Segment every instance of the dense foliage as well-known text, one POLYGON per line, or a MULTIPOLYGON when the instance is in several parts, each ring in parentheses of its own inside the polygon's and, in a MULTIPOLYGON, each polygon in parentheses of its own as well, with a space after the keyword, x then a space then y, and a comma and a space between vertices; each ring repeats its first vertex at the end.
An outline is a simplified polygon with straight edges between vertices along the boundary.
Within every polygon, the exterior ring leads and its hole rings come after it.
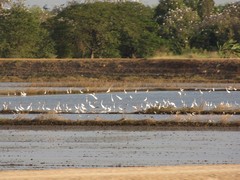
POLYGON ((21 0, 14 3, 8 0, 1 0, 0 5, 0 56, 5 58, 12 57, 47 58, 51 57, 70 58, 88 58, 121 57, 151 57, 157 52, 164 50, 176 54, 181 54, 188 50, 192 50, 201 52, 206 51, 218 51, 221 56, 226 57, 239 56, 240 38, 240 2, 233 3, 220 6, 216 6, 213 0, 159 0, 159 5, 153 8, 135 2, 115 3, 105 2, 83 3, 77 3, 73 1, 65 6, 56 7, 51 11, 45 8, 35 7, 27 8, 21 0), (7 4, 9 8, 4 8, 3 4, 7 4))
POLYGON ((96 3, 82 4, 73 4, 64 9, 55 16, 51 21, 52 21, 50 29, 52 30, 52 36, 56 44, 57 53, 59 57, 92 57, 90 58, 99 57, 142 57, 151 55, 158 47, 157 24, 153 19, 153 10, 138 3, 121 3, 117 4, 97 2, 96 3))

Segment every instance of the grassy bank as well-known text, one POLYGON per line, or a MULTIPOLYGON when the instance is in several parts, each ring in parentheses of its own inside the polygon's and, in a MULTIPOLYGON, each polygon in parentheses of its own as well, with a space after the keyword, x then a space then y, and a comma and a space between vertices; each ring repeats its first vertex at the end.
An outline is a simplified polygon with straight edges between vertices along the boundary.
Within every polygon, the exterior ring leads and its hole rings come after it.
POLYGON ((207 121, 208 122, 194 121, 168 120, 159 121, 146 119, 147 120, 129 120, 123 119, 114 121, 108 120, 79 120, 75 121, 62 119, 50 118, 45 119, 43 118, 38 118, 33 120, 21 118, 19 119, 7 120, 1 119, 0 121, 0 125, 3 126, 53 126, 51 127, 60 126, 89 126, 89 127, 93 126, 101 128, 102 127, 123 127, 127 126, 134 127, 166 127, 168 128, 175 127, 179 128, 184 127, 190 127, 209 128, 207 127, 215 128, 220 127, 239 128, 240 126, 240 121, 228 122, 230 121, 221 121, 217 122, 207 121))

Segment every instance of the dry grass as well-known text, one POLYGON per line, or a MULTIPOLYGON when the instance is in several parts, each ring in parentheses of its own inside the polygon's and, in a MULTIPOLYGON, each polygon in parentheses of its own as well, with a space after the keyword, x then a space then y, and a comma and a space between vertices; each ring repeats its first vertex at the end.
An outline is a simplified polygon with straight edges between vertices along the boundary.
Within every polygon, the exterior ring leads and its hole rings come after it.
POLYGON ((182 55, 175 55, 172 53, 165 50, 165 51, 158 52, 152 57, 157 59, 162 58, 168 58, 172 59, 177 58, 182 59, 186 58, 193 59, 191 58, 198 59, 225 59, 221 57, 217 51, 212 52, 208 51, 204 51, 196 50, 192 49, 194 50, 185 50, 182 55))
MULTIPOLYGON (((91 60, 87 59, 67 59, 63 60, 55 59, 6 59, 0 60, 0 78, 3 83, 3 81, 42 82, 56 81, 69 82, 77 82, 79 86, 87 87, 94 86, 96 87, 102 84, 108 86, 112 84, 116 86, 119 82, 124 83, 118 86, 131 86, 131 83, 142 82, 139 86, 143 87, 145 83, 151 82, 155 83, 168 82, 170 81, 175 82, 237 82, 240 78, 237 70, 240 65, 239 59, 201 58, 197 58, 193 57, 189 58, 171 57, 162 57, 157 59, 95 59, 91 60), (193 67, 195 67, 195 71, 193 71, 193 67)), ((135 88, 139 85, 135 84, 135 88)))
POLYGON ((214 108, 207 110, 204 109, 204 104, 200 104, 199 106, 191 107, 183 107, 179 108, 171 106, 163 107, 161 105, 160 109, 158 106, 151 107, 145 110, 143 110, 135 113, 150 114, 173 114, 171 115, 178 114, 176 115, 180 114, 187 115, 185 114, 200 115, 238 115, 240 114, 240 110, 239 108, 229 107, 225 105, 220 104, 215 108, 214 108))
POLYGON ((168 120, 158 121, 150 119, 142 120, 129 120, 123 119, 115 121, 107 120, 84 120, 86 121, 79 120, 77 121, 67 120, 57 115, 42 116, 42 115, 38 117, 32 120, 33 119, 28 119, 23 116, 19 116, 12 120, 7 120, 1 119, 0 121, 0 125, 3 126, 9 125, 13 126, 30 125, 38 126, 42 125, 53 126, 95 126, 99 127, 116 126, 144 126, 149 127, 147 126, 160 127, 240 127, 240 121, 228 122, 230 121, 209 122, 193 121, 189 119, 190 120, 168 120))

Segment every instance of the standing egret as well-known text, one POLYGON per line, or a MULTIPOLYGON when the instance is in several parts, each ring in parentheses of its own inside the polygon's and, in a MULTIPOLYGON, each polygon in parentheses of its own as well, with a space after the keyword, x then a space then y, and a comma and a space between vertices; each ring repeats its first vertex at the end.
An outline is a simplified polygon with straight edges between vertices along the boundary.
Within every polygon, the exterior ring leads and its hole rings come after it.
POLYGON ((27 93, 23 92, 21 92, 21 96, 24 97, 26 97, 27 93))
POLYGON ((89 100, 89 106, 93 109, 97 108, 93 105, 92 105, 90 101, 89 100))
POLYGON ((28 111, 32 111, 32 103, 30 103, 26 110, 28 111))
POLYGON ((227 87, 226 89, 227 93, 231 93, 231 92, 227 87))
POLYGON ((105 92, 108 93, 111 91, 111 87, 109 87, 109 89, 105 92))
POLYGON ((114 100, 112 94, 111 95, 111 101, 114 102, 114 100))
POLYGON ((91 96, 96 100, 98 100, 98 99, 95 94, 96 93, 88 94, 91 96))

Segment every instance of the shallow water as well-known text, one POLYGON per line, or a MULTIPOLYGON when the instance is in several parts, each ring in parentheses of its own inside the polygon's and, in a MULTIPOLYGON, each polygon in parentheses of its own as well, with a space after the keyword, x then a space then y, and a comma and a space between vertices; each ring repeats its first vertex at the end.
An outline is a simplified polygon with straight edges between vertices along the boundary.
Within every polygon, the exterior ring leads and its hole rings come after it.
POLYGON ((120 111, 121 108, 123 112, 131 112, 136 111, 135 107, 139 110, 146 107, 147 104, 155 104, 159 103, 164 104, 165 101, 169 101, 175 103, 177 107, 183 107, 183 102, 186 106, 191 107, 191 105, 195 100, 198 105, 204 104, 202 103, 207 102, 217 105, 222 102, 231 104, 239 109, 240 99, 240 91, 232 91, 230 94, 225 91, 221 91, 209 92, 207 91, 202 94, 198 91, 187 91, 181 96, 177 93, 180 91, 153 91, 149 92, 128 92, 126 95, 124 92, 112 93, 101 93, 95 94, 95 98, 90 94, 75 94, 53 95, 29 96, 24 97, 18 96, 6 96, 0 97, 0 104, 6 102, 9 104, 9 108, 12 109, 21 105, 25 109, 32 103, 33 110, 40 110, 48 108, 52 109, 59 104, 63 110, 66 106, 74 112, 76 108, 74 107, 82 104, 86 107, 88 112, 101 112, 105 110, 101 106, 110 107, 112 111, 120 111), (89 104, 93 105, 96 108, 91 108, 89 104))
MULTIPOLYGON (((145 109, 150 105, 158 104, 162 105, 168 101, 174 103, 179 108, 185 106, 190 107, 194 101, 199 106, 205 103, 211 104, 211 107, 205 105, 203 106, 205 110, 213 109, 213 105, 218 105, 222 103, 230 105, 232 109, 240 109, 240 91, 230 91, 230 93, 226 91, 209 91, 211 90, 203 91, 196 90, 194 91, 155 91, 117 92, 89 94, 72 94, 50 95, 46 95, 28 96, 24 97, 20 96, 4 96, 0 97, 0 106, 7 103, 8 109, 14 110, 21 107, 26 110, 29 105, 31 105, 32 110, 46 111, 46 109, 54 110, 58 105, 64 113, 69 112, 69 114, 60 114, 58 115, 66 119, 75 120, 91 120, 95 119, 112 120, 118 120, 122 118, 139 120, 140 119, 151 119, 160 120, 171 119, 196 120, 202 119, 203 121, 210 120, 218 121, 225 118, 230 121, 237 119, 240 116, 216 116, 212 115, 208 116, 182 116, 154 115, 127 114, 145 109), (85 110, 84 114, 76 110, 76 107, 80 107, 84 106, 85 110), (116 112, 121 114, 106 114, 110 112, 116 112), (78 113, 76 114, 70 114, 71 113, 78 113)), ((0 114, 0 118, 6 118, 13 119, 22 116, 30 118, 35 118, 40 115, 6 115, 0 114)), ((3 106, 0 109, 2 111, 3 106)))
POLYGON ((4 130, 0 130, 0 170, 21 169, 40 169, 61 168, 104 167, 127 166, 149 166, 172 165, 195 164, 240 164, 240 132, 229 131, 144 131, 140 132, 124 131, 42 131, 4 130))

